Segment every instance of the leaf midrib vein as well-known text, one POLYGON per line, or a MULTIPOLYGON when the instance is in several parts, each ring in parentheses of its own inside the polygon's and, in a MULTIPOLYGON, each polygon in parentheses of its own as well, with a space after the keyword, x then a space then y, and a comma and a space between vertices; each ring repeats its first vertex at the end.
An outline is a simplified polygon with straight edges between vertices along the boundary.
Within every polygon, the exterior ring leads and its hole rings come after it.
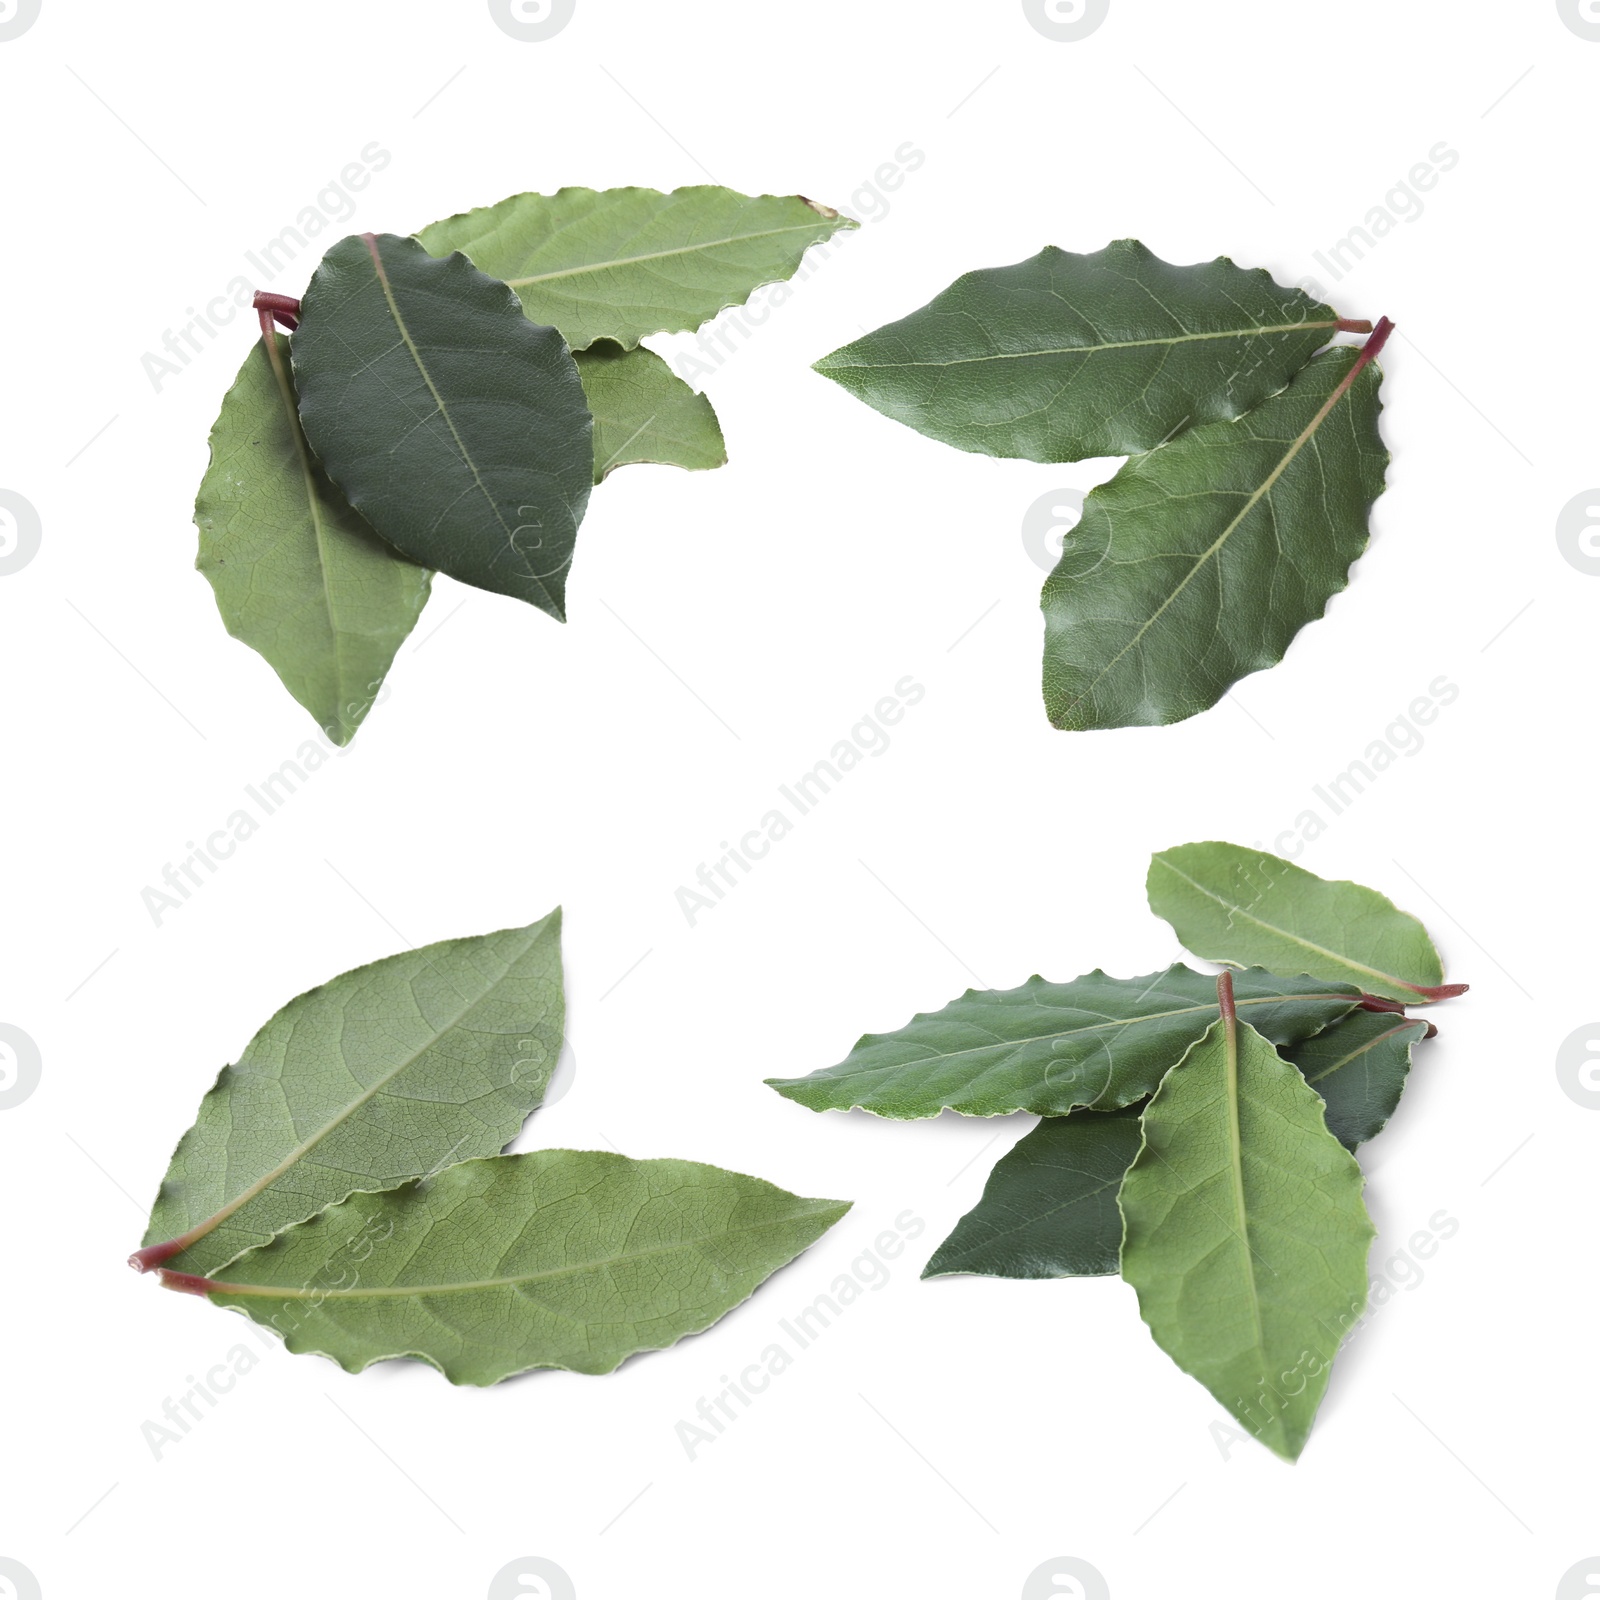
MULTIPOLYGON (((694 244, 603 261, 587 263, 574 267, 505 280, 513 289, 564 278, 605 271, 613 268, 684 255, 696 254, 722 246, 798 232, 812 231, 812 224, 801 224, 783 228, 764 230, 699 242, 694 244)), ((819 218, 823 223, 829 219, 819 218)))

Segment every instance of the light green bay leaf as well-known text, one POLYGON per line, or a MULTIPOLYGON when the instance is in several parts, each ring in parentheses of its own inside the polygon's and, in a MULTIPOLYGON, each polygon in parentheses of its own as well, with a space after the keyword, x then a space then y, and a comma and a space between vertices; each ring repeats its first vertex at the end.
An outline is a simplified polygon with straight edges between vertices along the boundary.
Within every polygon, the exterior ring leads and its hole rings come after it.
POLYGON ((1442 962, 1422 923, 1375 890, 1348 881, 1327 881, 1290 862, 1260 850, 1215 841, 1181 845, 1153 855, 1147 879, 1150 909, 1169 922, 1185 947, 1205 959, 1241 966, 1265 966, 1353 984, 1372 994, 1407 1003, 1435 1001, 1461 993, 1465 985, 1442 985, 1442 962))
POLYGON ((1140 1147, 1139 1105, 1112 1112, 1080 1110, 1061 1117, 1046 1117, 994 1166, 978 1204, 964 1215, 927 1264, 922 1277, 966 1273, 1018 1279, 1034 1279, 1115 1274, 1118 1270, 1123 1223, 1116 1199, 1124 1175, 1140 1147))
POLYGON ((302 425, 329 474, 382 538, 413 559, 477 587, 522 599, 564 621, 567 571, 594 479, 592 421, 575 363, 559 332, 530 323, 505 285, 478 271, 461 255, 435 260, 413 239, 387 235, 350 236, 328 249, 306 290, 291 348, 302 425))
POLYGON ((400 558, 351 507, 311 453, 300 428, 284 336, 255 343, 226 396, 210 436, 211 459, 196 500, 195 519, 200 534, 197 567, 211 585, 228 632, 264 656, 291 693, 336 745, 346 745, 370 708, 399 647, 428 599, 431 571, 400 558))
POLYGON ((1413 1047, 1427 1035, 1429 1023, 1387 1013, 1357 1009, 1327 1029, 1287 1049, 1285 1053, 1323 1100, 1328 1128, 1349 1151, 1378 1134, 1392 1116, 1405 1089, 1413 1047))
POLYGON ((353 1192, 385 1189, 451 1162, 501 1151, 544 1097, 564 1039, 559 910, 526 927, 437 943, 356 968, 292 1000, 256 1034, 237 1063, 224 1068, 177 1147, 152 1211, 142 1263, 203 1275, 353 1192))
POLYGON ((1057 728, 1083 730, 1176 722, 1209 709, 1238 678, 1278 663, 1300 629, 1321 616, 1367 544, 1369 510, 1383 488, 1387 453, 1379 433, 1379 373, 1347 347, 1313 358, 1288 387, 1239 419, 1194 427, 1157 450, 1130 458, 1110 481, 1092 490, 1041 595, 1046 627, 1042 685, 1047 713, 1057 728))
POLYGON ((328 1354, 349 1372, 402 1355, 424 1359, 457 1384, 488 1385, 536 1367, 606 1374, 635 1352, 663 1348, 714 1323, 842 1218, 849 1203, 801 1198, 762 1180, 684 1160, 631 1160, 615 1153, 554 1150, 469 1161, 386 1193, 354 1195, 229 1264, 224 1281, 178 1282, 281 1332, 290 1351, 328 1354))
POLYGON ((1152 450, 1188 427, 1237 417, 1279 389, 1339 330, 1333 309, 1274 282, 1264 270, 1243 270, 1224 257, 1191 267, 1166 264, 1136 240, 1120 240, 1093 254, 1075 254, 1051 247, 1016 265, 967 273, 925 306, 817 361, 816 369, 877 410, 935 439, 967 451, 1053 463, 1152 450))
MULTIPOLYGON (((1036 977, 1012 991, 971 990, 937 1013, 921 1014, 893 1033, 864 1035, 843 1062, 800 1078, 766 1080, 778 1093, 813 1110, 863 1109, 888 1118, 917 1119, 948 1109, 984 1117, 1022 1111, 1057 1117, 1079 1107, 1112 1110, 1145 1097, 1217 1016, 1216 980, 1176 963, 1164 972, 1120 980, 1098 970, 1061 984, 1036 977)), ((1349 987, 1249 970, 1236 978, 1239 1009, 1276 1044, 1294 1044, 1345 1014, 1360 996, 1349 987)))
POLYGON ((660 356, 641 347, 626 349, 612 340, 600 340, 574 355, 594 424, 594 480, 596 485, 619 466, 640 463, 670 464, 693 471, 723 466, 728 459, 720 427, 710 401, 677 376, 660 356))
POLYGON ((761 285, 790 278, 808 248, 858 224, 804 197, 747 196, 719 186, 691 186, 666 193, 646 188, 565 188, 552 195, 523 194, 431 224, 416 235, 435 256, 460 250, 482 271, 510 283, 533 321, 557 327, 576 351, 606 337, 630 347, 652 333, 693 330, 731 306, 741 304, 761 285))
POLYGON ((1220 1018, 1164 1081, 1142 1116, 1143 1144, 1122 1185, 1119 1200, 1125 1223, 1121 1270, 1157 1343, 1255 1437, 1288 1461, 1297 1459, 1306 1442, 1338 1348, 1365 1308, 1367 1289, 1366 1258, 1375 1232, 1363 1202, 1361 1168, 1324 1124, 1322 1102, 1297 1070, 1248 1024, 1220 1018))

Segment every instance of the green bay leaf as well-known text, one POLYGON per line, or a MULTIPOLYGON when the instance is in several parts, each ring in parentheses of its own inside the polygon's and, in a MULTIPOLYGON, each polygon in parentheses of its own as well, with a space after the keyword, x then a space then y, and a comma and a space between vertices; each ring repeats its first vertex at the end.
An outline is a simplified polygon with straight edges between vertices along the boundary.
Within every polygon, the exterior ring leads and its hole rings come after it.
POLYGON ((1285 1053, 1323 1100, 1328 1128, 1349 1151, 1378 1134, 1393 1114, 1406 1086, 1413 1048, 1428 1034, 1429 1023, 1388 1013, 1357 1009, 1327 1029, 1287 1049, 1285 1053))
POLYGON ((744 303, 758 286, 791 277, 808 248, 858 224, 827 207, 798 196, 748 196, 717 186, 690 186, 666 193, 646 188, 565 188, 552 195, 523 194, 428 225, 416 237, 435 256, 460 250, 484 272, 510 283, 533 321, 558 327, 575 351, 605 337, 631 347, 652 333, 693 330, 728 307, 744 303))
POLYGON ((224 1280, 171 1280, 279 1330, 291 1351, 323 1353, 353 1373, 377 1361, 407 1356, 425 1360, 457 1384, 488 1385, 535 1367, 604 1374, 638 1351, 663 1348, 710 1326, 823 1234, 850 1209, 847 1202, 801 1198, 762 1180, 682 1159, 636 1161, 608 1152, 554 1150, 468 1161, 383 1194, 355 1194, 230 1263, 224 1280))
POLYGON ((1120 240, 1093 254, 1075 254, 1051 247, 1016 265, 967 273, 919 310, 825 356, 815 369, 882 413, 935 439, 967 451, 1055 463, 1151 450, 1187 428, 1237 417, 1279 389, 1339 330, 1337 313, 1298 290, 1277 285, 1264 270, 1244 270, 1225 258, 1190 266, 1166 264, 1136 240, 1120 240))
POLYGON ((501 1151, 544 1097, 564 1039, 559 910, 529 926, 423 946, 343 974, 291 1001, 256 1034, 237 1063, 224 1068, 176 1149, 152 1211, 141 1264, 205 1274, 355 1191, 382 1190, 451 1162, 501 1151))
POLYGON ((410 558, 477 587, 522 599, 564 621, 567 572, 593 480, 592 421, 575 363, 559 332, 530 323, 505 285, 476 270, 464 256, 432 257, 415 240, 386 235, 350 236, 325 253, 306 292, 291 347, 302 425, 331 477, 382 537, 410 558))
POLYGON ((693 471, 722 467, 728 458, 720 427, 710 401, 677 376, 660 356, 639 346, 628 350, 612 340, 601 340, 576 353, 575 360, 594 423, 594 480, 597 484, 619 466, 640 463, 670 464, 693 471))
POLYGON ((1116 1198, 1124 1175, 1140 1147, 1139 1105, 1112 1112, 1080 1110, 1061 1117, 1046 1117, 994 1166, 978 1204, 964 1215, 927 1264, 922 1277, 966 1273, 1018 1279, 1035 1279, 1116 1274, 1123 1226, 1116 1198))
POLYGON ((1465 985, 1444 985, 1442 962, 1422 923, 1376 891, 1351 882, 1325 880, 1284 859, 1256 849, 1215 841, 1180 845, 1153 855, 1147 879, 1150 909, 1170 923, 1185 948, 1206 959, 1239 966, 1265 966, 1353 984, 1372 994, 1406 1003, 1437 1001, 1461 993, 1465 985))
POLYGON ((1125 1227, 1121 1270, 1157 1343, 1255 1437, 1288 1461, 1297 1459, 1306 1442, 1338 1348, 1361 1315, 1367 1296, 1366 1257, 1375 1232, 1363 1203, 1361 1168, 1325 1125, 1322 1102, 1297 1070, 1246 1022, 1220 1018, 1162 1083, 1142 1118, 1143 1144, 1119 1191, 1125 1227))
POLYGON ((1347 347, 1313 358, 1287 388, 1237 420, 1192 428, 1159 449, 1129 459, 1110 481, 1092 490, 1041 595, 1046 627, 1042 688, 1049 719, 1058 728, 1078 730, 1171 723, 1207 710, 1241 677, 1277 663, 1301 628, 1321 616, 1367 543, 1369 510, 1383 488, 1387 454, 1379 433, 1379 373, 1347 347))
POLYGON ((228 632, 264 656, 296 700, 311 714, 334 744, 346 745, 369 710, 399 648, 428 598, 431 571, 400 558, 351 507, 309 450, 298 419, 285 337, 276 333, 252 346, 210 432, 211 459, 196 500, 195 519, 200 534, 197 567, 211 585, 228 632))
MULTIPOLYGON (((889 1118, 918 1119, 948 1110, 988 1117, 1022 1110, 1055 1117, 1082 1106, 1107 1111, 1143 1098, 1218 1015, 1215 980, 1178 963, 1163 972, 1120 980, 1098 970, 1061 984, 1036 976, 1011 991, 970 990, 937 1013, 921 1014, 893 1033, 864 1035, 844 1061, 805 1077, 765 1080, 781 1095, 813 1110, 863 1109, 889 1118)), ((1252 970, 1236 977, 1239 1009, 1276 1044, 1294 1044, 1348 1012, 1360 996, 1352 987, 1252 970)))

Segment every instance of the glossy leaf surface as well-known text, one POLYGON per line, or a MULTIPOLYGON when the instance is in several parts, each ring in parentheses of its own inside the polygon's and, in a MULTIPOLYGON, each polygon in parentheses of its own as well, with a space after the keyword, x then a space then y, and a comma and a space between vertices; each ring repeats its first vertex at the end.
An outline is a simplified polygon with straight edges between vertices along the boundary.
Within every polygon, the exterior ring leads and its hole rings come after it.
POLYGON ((422 1358, 458 1384, 487 1385, 528 1369, 556 1367, 584 1373, 607 1373, 637 1351, 662 1348, 711 1325, 824 1233, 850 1208, 846 1202, 804 1199, 757 1178, 682 1160, 634 1161, 613 1153, 554 1150, 474 1160, 382 1194, 357 1194, 235 1261, 209 1291, 217 1303, 236 1307, 283 1333, 288 1349, 328 1354, 349 1372, 401 1355, 422 1358))
POLYGON ((1299 1457, 1325 1390, 1333 1357, 1366 1305, 1366 1257, 1375 1231, 1364 1207, 1361 1168, 1324 1125, 1322 1102, 1297 1070, 1248 1024, 1218 1020, 1164 1081, 1143 1115, 1144 1142, 1119 1191, 1125 1227, 1121 1266, 1156 1342, 1254 1436, 1289 1461, 1299 1457))
POLYGON ((1116 1199, 1124 1174, 1140 1148, 1139 1106, 1130 1106, 1114 1112, 1080 1110, 1063 1117, 1046 1117, 994 1166, 978 1204, 961 1219, 930 1260, 923 1277, 960 1273, 1028 1279, 1115 1274, 1118 1270, 1123 1223, 1116 1199))
POLYGON ((312 454, 300 429, 285 337, 274 334, 272 347, 259 340, 250 350, 211 430, 211 462, 199 489, 194 516, 199 532, 198 570, 208 578, 228 632, 261 654, 335 744, 347 744, 372 704, 393 659, 428 598, 431 571, 398 557, 351 507, 312 454))
MULTIPOLYGON (((934 1116, 946 1108, 981 1117, 1023 1110, 1055 1117, 1079 1107, 1111 1110, 1145 1097, 1218 1015, 1215 980, 1177 963, 1164 972, 1120 980, 1098 970, 1061 984, 1034 977, 1016 990, 971 990, 937 1013, 921 1014, 900 1030, 864 1036, 842 1063, 801 1078, 766 1080, 782 1095, 813 1110, 862 1108, 885 1117, 910 1119, 934 1116)), ((1276 1043, 1293 1044, 1346 1013, 1359 996, 1354 988, 1251 970, 1236 978, 1239 1010, 1276 1043)))
POLYGON ((161 1258, 171 1268, 203 1275, 352 1192, 385 1189, 451 1162, 501 1151, 542 1100, 560 1052, 564 1032, 559 911, 526 927, 437 943, 356 968, 292 1000, 256 1034, 237 1063, 224 1068, 177 1147, 158 1194, 144 1242, 148 1247, 170 1240, 185 1247, 161 1258))
POLYGON ((1378 1134, 1392 1116, 1405 1089, 1413 1048, 1428 1034, 1428 1022, 1358 1009, 1325 1030, 1291 1047, 1285 1052, 1324 1101, 1328 1129, 1349 1151, 1378 1134))
POLYGON ((1279 389, 1338 331, 1334 310, 1272 280, 1265 271, 1241 269, 1225 258, 1190 266, 1166 264, 1135 240, 1120 240, 1090 255, 1049 248, 1016 265, 967 273, 921 309, 825 356, 815 369, 889 417, 959 449, 1042 462, 1065 462, 1151 450, 1189 427, 1237 417, 1279 389))
POLYGON ((317 454, 351 503, 386 541, 414 560, 477 587, 520 598, 563 620, 568 569, 593 480, 592 420, 573 358, 560 334, 527 321, 511 291, 458 255, 436 260, 415 241, 391 235, 351 236, 329 249, 310 280, 291 347, 302 425, 317 454))
POLYGON ((1285 389, 1236 421, 1195 426, 1161 448, 1128 460, 1110 481, 1092 490, 1044 588, 1044 696, 1049 719, 1058 728, 1081 730, 1176 722, 1210 708, 1239 678, 1277 663, 1301 628, 1320 617, 1368 542, 1368 512, 1383 488, 1387 454, 1379 433, 1379 372, 1369 364, 1356 375, 1357 352, 1341 347, 1314 358, 1285 389))

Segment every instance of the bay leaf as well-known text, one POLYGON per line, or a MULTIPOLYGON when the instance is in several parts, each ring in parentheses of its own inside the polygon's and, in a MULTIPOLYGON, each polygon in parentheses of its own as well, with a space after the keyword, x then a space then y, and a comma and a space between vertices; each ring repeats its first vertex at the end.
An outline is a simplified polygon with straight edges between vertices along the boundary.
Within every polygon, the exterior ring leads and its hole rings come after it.
POLYGON ((397 652, 428 598, 432 572, 398 557, 351 507, 311 452, 299 423, 285 337, 275 333, 253 345, 225 399, 210 436, 211 457, 194 507, 199 536, 197 567, 211 585, 227 631, 266 658, 294 698, 312 715, 332 742, 346 745, 369 710, 397 652))
POLYGON ((511 291, 458 255, 436 260, 413 239, 371 234, 345 238, 326 252, 306 290, 291 348, 302 426, 329 474, 378 533, 407 557, 480 588, 520 598, 564 621, 567 571, 594 478, 592 422, 575 362, 559 332, 529 322, 511 291))
MULTIPOLYGON (((937 1013, 920 1014, 898 1031, 863 1036, 843 1062, 804 1077, 766 1079, 779 1094, 815 1111, 861 1109, 889 1118, 918 1119, 947 1110, 988 1117, 1022 1110, 1055 1117, 1082 1106, 1107 1111, 1150 1095, 1162 1076, 1218 1016, 1215 980, 1178 963, 1161 972, 1121 980, 1098 970, 1061 984, 1036 976, 1012 990, 970 990, 937 1013)), ((1360 997, 1358 989, 1253 969, 1237 976, 1238 1007, 1275 1043, 1292 1045, 1347 1013, 1360 997)))
POLYGON ((1063 1117, 1046 1117, 994 1165, 978 1205, 964 1215, 928 1262, 922 1277, 962 1273, 1021 1279, 1036 1279, 1114 1274, 1118 1271, 1123 1222, 1116 1198, 1125 1173, 1140 1148, 1139 1104, 1111 1112, 1077 1110, 1063 1117))
POLYGON ((1159 449, 1129 459, 1110 481, 1092 490, 1044 588, 1044 703, 1053 726, 1077 730, 1171 723, 1207 710, 1240 678, 1279 662, 1300 628, 1320 617, 1368 542, 1368 512, 1383 488, 1387 453, 1379 433, 1379 373, 1350 348, 1336 348, 1312 359, 1285 389, 1235 421, 1192 427, 1159 449))
POLYGON ((594 480, 596 485, 619 466, 638 463, 668 464, 691 470, 714 469, 727 463, 726 450, 718 420, 709 400, 677 376, 660 356, 642 347, 627 349, 613 340, 599 340, 574 356, 594 423, 594 480))
POLYGON ((1264 270, 1242 270, 1225 257, 1188 267, 1165 263, 1137 241, 1124 238, 1093 254, 1076 254, 1049 247, 1022 263, 967 273, 918 311, 863 336, 818 361, 815 369, 889 417, 958 449, 1054 464, 1152 450, 1188 427, 1236 418, 1281 388, 1341 326, 1336 312, 1303 292, 1276 284, 1264 270))
POLYGON ((1406 1085, 1413 1047, 1427 1035, 1430 1025, 1424 1021, 1358 1009, 1327 1028, 1284 1052, 1324 1101, 1327 1127, 1350 1150, 1378 1135, 1394 1112, 1406 1085))
POLYGON ((1169 922, 1183 945, 1202 958, 1239 966, 1266 966, 1356 985, 1367 992, 1404 1003, 1432 1002, 1462 994, 1466 985, 1444 983, 1441 959, 1421 922, 1376 891, 1349 881, 1328 881, 1288 861, 1257 849, 1215 841, 1177 846, 1152 856, 1146 888, 1152 912, 1169 922))
POLYGON ((237 1063, 224 1068, 170 1160, 136 1264, 205 1274, 355 1191, 382 1190, 451 1162, 497 1152, 513 1139, 545 1093, 562 1045, 564 1020, 559 910, 525 927, 435 943, 357 968, 293 999, 256 1034, 237 1063))
POLYGON ((281 1332, 290 1351, 322 1353, 353 1373, 379 1361, 410 1355, 437 1367, 453 1384, 486 1385, 537 1367, 606 1374, 635 1352, 666 1347, 713 1324, 844 1216, 849 1203, 799 1197, 760 1179, 684 1160, 631 1160, 615 1153, 549 1150, 468 1161, 383 1193, 357 1193, 233 1261, 221 1280, 168 1272, 170 1286, 201 1293, 281 1332))
POLYGON ((1361 1168, 1325 1125, 1322 1102, 1302 1076, 1249 1024, 1225 1013, 1162 1082, 1142 1118, 1143 1144, 1120 1187, 1125 1227, 1121 1270, 1157 1343, 1257 1439, 1291 1462, 1301 1454, 1326 1387, 1335 1353, 1364 1310, 1367 1293, 1366 1257, 1375 1232, 1363 1202, 1361 1168))
POLYGON ((606 337, 631 348, 651 333, 693 330, 728 307, 744 303, 758 286, 790 278, 808 248, 858 224, 829 208, 799 196, 747 196, 722 187, 701 185, 664 192, 646 188, 565 188, 552 195, 522 194, 430 224, 416 236, 436 256, 460 250, 482 271, 511 284, 533 322, 555 325, 576 351, 606 337))

